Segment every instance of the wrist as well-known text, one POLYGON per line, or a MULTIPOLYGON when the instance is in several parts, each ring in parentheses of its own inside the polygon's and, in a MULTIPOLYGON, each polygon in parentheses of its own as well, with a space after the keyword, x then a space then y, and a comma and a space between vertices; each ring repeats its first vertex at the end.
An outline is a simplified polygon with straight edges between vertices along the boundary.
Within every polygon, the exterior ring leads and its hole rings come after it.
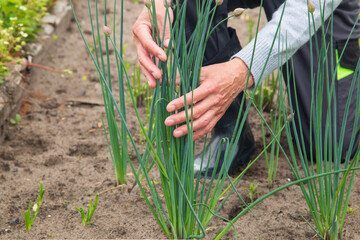
POLYGON ((237 57, 232 58, 230 61, 232 65, 232 68, 235 72, 238 77, 238 79, 243 87, 244 89, 252 87, 254 84, 254 80, 253 76, 251 72, 249 74, 249 69, 248 67, 242 59, 237 57))

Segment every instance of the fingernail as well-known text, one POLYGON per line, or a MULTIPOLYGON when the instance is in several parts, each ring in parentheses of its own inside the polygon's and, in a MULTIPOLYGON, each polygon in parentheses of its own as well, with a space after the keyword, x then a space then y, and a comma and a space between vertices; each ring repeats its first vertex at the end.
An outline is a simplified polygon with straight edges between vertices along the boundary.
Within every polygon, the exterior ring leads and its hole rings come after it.
POLYGON ((155 87, 151 81, 148 81, 148 84, 150 88, 154 88, 155 87))
POLYGON ((167 108, 168 112, 176 111, 174 110, 176 109, 175 105, 168 105, 167 108))
POLYGON ((157 57, 160 61, 166 61, 167 57, 166 54, 158 54, 157 57))
POLYGON ((179 137, 183 135, 183 131, 179 130, 175 130, 174 132, 174 136, 179 137))
POLYGON ((167 126, 171 126, 175 124, 173 123, 175 123, 173 119, 166 119, 165 122, 166 127, 167 126))
POLYGON ((168 47, 170 40, 171 39, 167 39, 165 40, 164 41, 164 46, 167 47, 168 47))

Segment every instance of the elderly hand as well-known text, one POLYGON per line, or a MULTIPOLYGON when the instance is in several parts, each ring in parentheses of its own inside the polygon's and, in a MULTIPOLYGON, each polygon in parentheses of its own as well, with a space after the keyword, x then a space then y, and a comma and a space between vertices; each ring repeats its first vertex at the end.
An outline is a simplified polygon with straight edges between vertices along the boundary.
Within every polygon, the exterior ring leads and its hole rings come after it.
MULTIPOLYGON (((150 87, 153 88, 156 86, 156 79, 161 78, 162 74, 160 70, 152 60, 153 56, 162 61, 166 61, 167 57, 165 51, 159 47, 152 37, 152 30, 151 17, 148 9, 145 6, 134 25, 132 30, 134 35, 133 39, 137 49, 137 53, 138 57, 139 65, 144 75, 148 81, 150 87)), ((166 13, 166 9, 162 0, 155 0, 156 6, 155 5, 156 12, 156 20, 158 27, 159 31, 163 31, 164 25, 164 21, 166 13)), ((168 41, 166 40, 170 39, 170 29, 169 22, 166 22, 166 27, 164 37, 164 46, 167 47, 168 41)), ((173 13, 170 7, 168 10, 172 21, 173 17, 173 13)))
MULTIPOLYGON (((245 89, 248 72, 248 68, 244 62, 239 58, 235 58, 230 61, 223 63, 207 66, 202 68, 200 76, 200 86, 191 92, 187 93, 186 97, 187 101, 187 105, 191 105, 191 100, 193 96, 193 130, 194 132, 193 137, 194 141, 199 139, 206 134, 209 133, 224 114, 227 109, 239 93, 245 89)), ((187 134, 187 127, 185 123, 186 119, 185 110, 170 116, 164 121, 166 126, 182 125, 175 129, 173 133, 174 137, 180 137, 187 134)), ((167 111, 172 112, 176 111, 184 107, 184 97, 180 97, 170 102, 167 106, 167 111)), ((250 87, 255 83, 251 75, 250 76, 247 87, 250 87)), ((188 111, 189 116, 191 116, 191 108, 188 111)))

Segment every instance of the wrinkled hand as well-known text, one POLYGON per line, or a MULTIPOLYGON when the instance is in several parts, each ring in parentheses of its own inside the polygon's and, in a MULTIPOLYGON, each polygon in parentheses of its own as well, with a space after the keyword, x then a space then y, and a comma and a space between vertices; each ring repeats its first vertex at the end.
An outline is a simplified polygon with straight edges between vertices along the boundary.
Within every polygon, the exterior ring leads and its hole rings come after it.
MULTIPOLYGON (((186 97, 187 101, 187 105, 191 105, 192 96, 194 105, 193 108, 193 139, 197 140, 206 134, 209 133, 224 114, 227 109, 239 93, 245 89, 248 72, 248 68, 244 62, 239 58, 235 58, 230 61, 223 63, 207 66, 202 68, 200 78, 200 86, 191 92, 187 93, 186 97)), ((185 110, 170 116, 165 120, 165 126, 171 126, 179 124, 183 124, 175 129, 173 133, 174 137, 180 137, 187 134, 187 127, 185 123, 186 119, 185 110)), ((184 107, 184 97, 180 97, 170 102, 167 106, 167 111, 172 112, 176 111, 184 107)), ((254 83, 252 76, 250 76, 247 87, 251 87, 254 83)), ((191 109, 187 110, 190 118, 191 114, 191 109)))
MULTIPOLYGON (((136 45, 139 65, 151 88, 156 87, 156 79, 161 78, 162 74, 159 68, 158 68, 152 59, 154 55, 158 60, 166 61, 167 57, 165 51, 161 48, 158 45, 152 38, 152 26, 149 11, 145 6, 134 25, 132 30, 134 35, 133 40, 136 45)), ((163 32, 164 24, 164 19, 166 14, 166 10, 163 4, 163 0, 156 0, 156 18, 159 31, 163 32)), ((167 47, 170 36, 170 28, 169 23, 167 20, 164 36, 164 46, 167 47)), ((172 8, 168 8, 171 20, 172 21, 173 17, 173 13, 171 9, 172 8)), ((159 34, 162 36, 162 33, 159 34)))

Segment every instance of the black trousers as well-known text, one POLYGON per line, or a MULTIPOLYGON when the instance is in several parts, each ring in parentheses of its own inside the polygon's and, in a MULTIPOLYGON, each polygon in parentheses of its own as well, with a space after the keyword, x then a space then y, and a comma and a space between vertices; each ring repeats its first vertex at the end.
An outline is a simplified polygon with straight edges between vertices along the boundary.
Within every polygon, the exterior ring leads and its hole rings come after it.
MULTIPOLYGON (((314 137, 310 132, 311 126, 310 120, 311 116, 311 90, 317 83, 318 79, 315 78, 315 83, 311 81, 312 77, 311 68, 315 74, 323 66, 318 66, 317 61, 319 56, 313 55, 313 66, 311 66, 310 55, 311 50, 315 54, 315 48, 311 49, 309 41, 297 51, 295 55, 282 67, 285 82, 288 86, 293 109, 296 109, 295 115, 299 114, 302 118, 300 123, 296 116, 294 119, 297 132, 301 130, 304 135, 305 147, 309 155, 310 149, 310 139, 314 137), (293 105, 296 101, 300 104, 297 106, 293 105)), ((340 132, 350 87, 352 80, 356 81, 347 118, 344 144, 342 158, 345 157, 350 145, 351 136, 354 126, 355 114, 360 114, 355 111, 356 105, 356 101, 360 101, 357 95, 357 89, 360 76, 351 74, 341 79, 335 79, 335 84, 336 102, 331 102, 336 105, 337 111, 336 116, 331 116, 336 123, 336 132, 338 139, 340 136, 340 132)), ((203 66, 228 61, 241 47, 234 30, 227 27, 227 22, 223 22, 214 32, 210 37, 206 47, 203 66)), ((344 26, 345 22, 341 21, 341 13, 351 23, 351 14, 345 14, 354 9, 355 9, 354 17, 356 20, 357 12, 356 7, 357 1, 351 0, 346 0, 338 7, 350 10, 344 11, 339 10, 337 14, 334 18, 334 28, 338 27, 333 36, 339 39, 347 39, 347 32, 353 26, 344 26)), ((360 56, 360 51, 357 39, 360 34, 360 26, 358 26, 353 33, 353 37, 344 53, 341 63, 346 68, 355 70, 356 64, 360 56)), ((219 22, 227 16, 228 12, 236 7, 254 7, 259 5, 259 1, 255 0, 248 1, 244 0, 240 0, 234 1, 224 0, 222 5, 218 7, 212 26, 219 22)), ((335 40, 327 35, 327 43, 333 42, 333 48, 327 52, 328 58, 328 66, 331 71, 324 73, 330 75, 324 83, 324 87, 332 83, 331 73, 336 69, 332 69, 336 60, 336 51, 341 52, 344 40, 335 40)), ((189 0, 187 4, 187 26, 186 33, 189 38, 196 23, 196 1, 189 0)), ((283 0, 264 1, 264 8, 269 20, 273 12, 280 6, 283 0)), ((217 125, 228 122, 235 118, 241 109, 237 109, 229 108, 217 125)), ((322 127, 324 132, 326 125, 326 113, 328 106, 324 103, 323 108, 322 127)), ((359 144, 360 135, 357 131, 355 145, 351 150, 353 156, 356 151, 359 144)), ((242 100, 243 94, 239 94, 238 100, 242 100)), ((317 34, 319 40, 321 36, 320 30, 317 34)), ((315 47, 315 38, 313 37, 312 42, 315 47)), ((322 98, 326 100, 326 94, 322 98)))

